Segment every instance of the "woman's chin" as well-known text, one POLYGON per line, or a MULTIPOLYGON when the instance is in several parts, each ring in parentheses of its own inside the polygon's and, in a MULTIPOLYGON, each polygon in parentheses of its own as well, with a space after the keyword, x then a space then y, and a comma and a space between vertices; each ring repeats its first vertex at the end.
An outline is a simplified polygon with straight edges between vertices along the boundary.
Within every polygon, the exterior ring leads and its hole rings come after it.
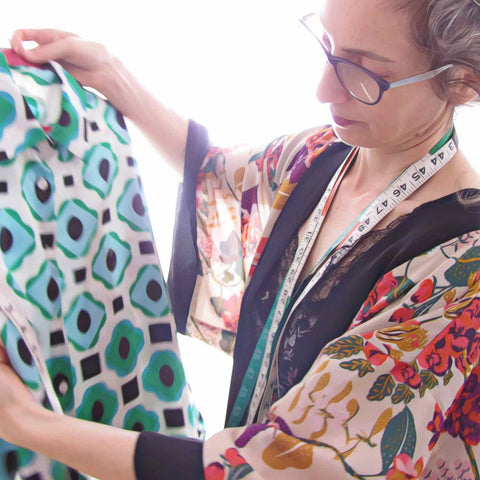
POLYGON ((366 134, 365 130, 360 122, 356 122, 348 125, 343 126, 337 125, 334 121, 332 126, 337 137, 343 142, 349 145, 356 146, 368 147, 369 142, 369 138, 366 134))

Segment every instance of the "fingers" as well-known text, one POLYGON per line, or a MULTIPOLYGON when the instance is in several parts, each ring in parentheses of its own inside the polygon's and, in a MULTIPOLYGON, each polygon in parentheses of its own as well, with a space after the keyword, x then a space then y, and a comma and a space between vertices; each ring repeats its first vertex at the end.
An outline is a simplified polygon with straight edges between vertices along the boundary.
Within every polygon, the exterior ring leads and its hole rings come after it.
POLYGON ((20 45, 22 41, 35 41, 40 45, 54 42, 67 37, 76 36, 73 33, 55 29, 17 29, 13 34, 11 39, 15 46, 20 45))
POLYGON ((10 41, 12 47, 15 52, 30 61, 40 63, 50 60, 57 60, 64 54, 66 46, 63 42, 65 39, 76 37, 73 33, 54 29, 21 29, 15 31, 10 41), (22 42, 26 41, 35 41, 39 46, 32 49, 25 49, 22 42))

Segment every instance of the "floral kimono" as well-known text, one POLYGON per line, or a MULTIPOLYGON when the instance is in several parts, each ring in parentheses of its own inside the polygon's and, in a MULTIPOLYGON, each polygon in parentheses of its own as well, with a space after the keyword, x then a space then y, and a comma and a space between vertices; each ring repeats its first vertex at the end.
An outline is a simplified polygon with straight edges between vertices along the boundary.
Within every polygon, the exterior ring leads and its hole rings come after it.
MULTIPOLYGON (((278 398, 265 416, 248 425, 245 418, 213 436, 197 449, 193 467, 181 478, 200 478, 199 459, 202 452, 205 479, 337 479, 341 478, 436 479, 480 479, 477 465, 480 437, 480 296, 480 207, 468 200, 477 190, 466 190, 426 203, 382 229, 365 234, 340 262, 329 267, 313 290, 290 314, 278 346, 278 398)), ((189 131, 185 176, 180 204, 169 285, 178 327, 228 351, 234 350, 234 364, 227 416, 228 423, 253 351, 298 245, 298 229, 307 219, 350 148, 337 140, 328 127, 279 138, 260 151, 242 147, 226 150, 209 147, 206 131, 192 122, 189 131)), ((141 454, 147 439, 141 437, 137 449, 137 476, 145 479, 147 459, 141 454)))

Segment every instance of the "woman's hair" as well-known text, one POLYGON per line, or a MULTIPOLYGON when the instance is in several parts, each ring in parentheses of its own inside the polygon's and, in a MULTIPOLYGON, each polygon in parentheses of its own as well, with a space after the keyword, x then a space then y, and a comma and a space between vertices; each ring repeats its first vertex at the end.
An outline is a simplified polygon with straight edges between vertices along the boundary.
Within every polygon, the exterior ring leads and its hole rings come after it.
POLYGON ((476 91, 478 95, 475 102, 480 102, 480 6, 473 0, 396 0, 396 8, 410 16, 414 41, 427 55, 431 60, 433 68, 451 63, 469 67, 475 74, 476 80, 468 82, 455 78, 457 69, 453 68, 447 70, 435 78, 435 84, 437 95, 447 100, 452 100, 450 88, 461 83, 466 84, 476 91))

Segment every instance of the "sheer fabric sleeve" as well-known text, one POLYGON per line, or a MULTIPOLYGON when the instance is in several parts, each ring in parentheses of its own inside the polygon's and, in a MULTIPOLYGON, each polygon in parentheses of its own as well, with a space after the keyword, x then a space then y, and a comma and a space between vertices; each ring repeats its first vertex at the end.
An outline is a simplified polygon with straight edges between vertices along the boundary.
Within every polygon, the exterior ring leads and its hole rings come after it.
POLYGON ((194 439, 178 438, 150 432, 143 432, 138 439, 136 447, 134 460, 135 472, 137 480, 149 480, 158 478, 164 480, 174 480, 178 479, 187 480, 199 480, 204 479, 202 461, 202 442, 194 439))
POLYGON ((399 480, 419 478, 478 478, 477 462, 480 438, 480 369, 478 365, 480 353, 480 263, 478 259, 480 234, 476 232, 451 241, 415 258, 382 276, 372 290, 348 331, 325 347, 303 380, 272 406, 264 423, 224 430, 211 438, 204 445, 205 476, 206 480, 235 478, 262 479, 296 479, 383 478, 399 480))
POLYGON ((332 129, 328 127, 319 127, 293 135, 282 136, 259 148, 240 146, 229 148, 220 148, 210 145, 206 129, 191 121, 188 136, 184 178, 178 202, 172 261, 170 269, 169 289, 179 330, 197 336, 231 353, 236 330, 242 296, 280 211, 301 177, 308 169, 313 159, 335 140, 332 129))

